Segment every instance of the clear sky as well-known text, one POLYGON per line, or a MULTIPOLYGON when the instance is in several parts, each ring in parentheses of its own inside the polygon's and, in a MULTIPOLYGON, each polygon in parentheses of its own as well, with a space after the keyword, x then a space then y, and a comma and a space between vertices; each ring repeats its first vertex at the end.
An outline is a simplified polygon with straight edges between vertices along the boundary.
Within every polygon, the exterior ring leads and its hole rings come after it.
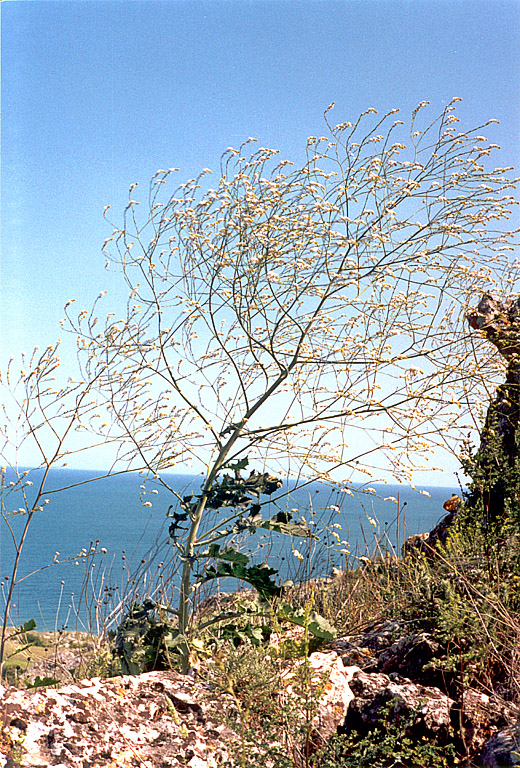
POLYGON ((223 149, 252 136, 291 159, 300 159, 307 136, 323 133, 322 112, 334 100, 337 121, 352 119, 369 106, 382 111, 399 106, 406 118, 420 100, 430 100, 432 118, 455 96, 463 97, 458 113, 467 128, 496 117, 499 121, 491 137, 504 148, 497 163, 520 166, 520 0, 60 0, 4 0, 0 7, 2 18, 2 184, 1 359, 59 338, 64 304, 72 297, 87 308, 102 289, 117 297, 119 277, 105 270, 100 246, 112 230, 103 220, 103 207, 111 203, 117 223, 131 183, 138 180, 144 188, 157 168, 180 167, 179 179, 189 178, 205 166, 216 169, 223 149))

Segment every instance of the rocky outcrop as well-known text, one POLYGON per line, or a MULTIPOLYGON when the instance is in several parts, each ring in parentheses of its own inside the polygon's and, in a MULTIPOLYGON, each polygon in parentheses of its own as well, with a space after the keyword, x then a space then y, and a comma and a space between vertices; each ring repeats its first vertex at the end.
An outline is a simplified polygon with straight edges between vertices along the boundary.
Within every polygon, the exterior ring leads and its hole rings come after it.
POLYGON ((151 672, 136 676, 86 680, 55 690, 20 691, 13 688, 3 690, 3 700, 0 711, 4 727, 4 735, 12 744, 5 746, 0 761, 2 768, 12 765, 13 745, 19 744, 23 768, 42 766, 76 767, 99 766, 123 767, 137 765, 143 768, 212 768, 228 764, 228 746, 237 736, 217 720, 209 705, 204 685, 174 672, 151 672))
MULTIPOLYGON (((355 662, 361 669, 353 675, 349 686, 354 695, 342 730, 364 733, 385 722, 385 717, 402 722, 409 721, 414 725, 408 728, 412 737, 442 740, 450 737, 461 754, 471 755, 475 765, 501 767, 502 763, 479 763, 478 754, 484 754, 491 739, 507 725, 515 727, 520 720, 520 711, 511 704, 482 692, 467 688, 461 691, 455 673, 443 669, 442 661, 446 658, 446 648, 429 632, 407 633, 406 622, 384 621, 358 633, 337 639, 332 645, 348 669, 355 662)), ((493 754, 510 742, 503 736, 489 754, 493 754)), ((504 762, 504 766, 516 764, 504 762)))
POLYGON ((520 765, 520 725, 516 725, 502 730, 493 736, 486 744, 482 752, 480 763, 483 768, 508 768, 520 765))
POLYGON ((451 726, 450 711, 455 702, 436 688, 418 685, 405 678, 393 677, 380 673, 367 673, 359 671, 354 676, 350 684, 351 689, 354 694, 344 726, 348 732, 352 730, 364 735, 382 723, 382 713, 385 712, 385 721, 404 723, 409 735, 414 736, 446 740, 451 726))
POLYGON ((471 328, 479 331, 487 340, 493 344, 507 365, 505 382, 498 387, 494 398, 488 408, 476 458, 476 467, 486 479, 485 486, 477 489, 469 499, 471 504, 481 495, 484 504, 485 524, 504 520, 507 516, 507 493, 505 475, 516 466, 518 458, 518 445, 517 436, 520 425, 520 297, 513 297, 503 300, 491 292, 486 292, 482 297, 476 309, 466 315, 471 328), (497 472, 497 460, 501 470, 497 472))
MULTIPOLYGON (((520 736, 519 713, 512 707, 481 692, 465 689, 462 696, 450 695, 435 676, 435 659, 442 659, 445 649, 427 632, 407 634, 404 622, 387 621, 333 642, 333 650, 311 654, 307 664, 301 659, 287 665, 280 678, 280 703, 304 710, 305 695, 314 701, 310 726, 289 736, 288 745, 295 766, 301 766, 337 732, 365 734, 390 722, 402 724, 411 738, 435 740, 437 744, 453 740, 461 754, 471 755, 475 765, 492 768, 517 765, 515 754, 520 736)), ((133 764, 146 768, 209 768, 233 765, 240 737, 223 722, 223 712, 233 710, 232 697, 211 692, 210 686, 196 679, 171 671, 111 678, 86 680, 62 688, 24 691, 9 687, 0 691, 3 700, 0 711, 3 728, 0 743, 0 768, 11 768, 16 744, 23 755, 21 768, 40 766, 130 768, 133 764)))
POLYGON ((289 739, 290 751, 296 766, 308 765, 308 757, 323 748, 326 743, 344 724, 354 695, 351 688, 351 682, 356 673, 360 671, 357 666, 345 667, 340 657, 334 652, 311 654, 307 664, 303 659, 288 667, 282 677, 285 685, 281 697, 283 704, 291 703, 295 708, 300 708, 304 695, 316 700, 310 726, 304 729, 302 734, 292 734, 289 739))
POLYGON ((452 708, 451 714, 452 722, 456 731, 464 737, 459 739, 459 746, 473 755, 478 755, 491 739, 492 735, 496 733, 507 724, 515 721, 518 717, 519 713, 497 698, 493 699, 485 693, 469 689, 464 691, 460 702, 452 708))

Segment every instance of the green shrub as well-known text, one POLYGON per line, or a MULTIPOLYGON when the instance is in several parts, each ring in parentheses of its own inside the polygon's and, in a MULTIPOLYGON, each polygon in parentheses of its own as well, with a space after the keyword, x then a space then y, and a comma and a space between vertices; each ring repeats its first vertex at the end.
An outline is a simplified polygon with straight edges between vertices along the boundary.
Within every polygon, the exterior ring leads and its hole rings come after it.
MULTIPOLYGON (((415 719, 413 715, 401 722, 390 722, 386 725, 375 728, 365 735, 354 733, 347 735, 339 735, 330 740, 322 754, 318 764, 319 768, 452 768, 456 764, 456 754, 453 746, 441 744, 431 740, 412 738, 407 734, 415 719)), ((382 720, 386 719, 392 707, 391 701, 381 711, 382 720)))

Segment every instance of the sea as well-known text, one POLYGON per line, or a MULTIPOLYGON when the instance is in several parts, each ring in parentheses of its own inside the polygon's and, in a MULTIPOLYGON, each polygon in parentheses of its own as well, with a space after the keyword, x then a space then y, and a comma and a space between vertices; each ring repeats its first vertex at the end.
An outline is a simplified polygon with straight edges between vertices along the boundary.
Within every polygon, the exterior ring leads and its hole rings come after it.
MULTIPOLYGON (((202 477, 182 474, 165 476, 169 489, 157 482, 132 473, 99 479, 99 473, 85 470, 54 469, 48 477, 41 510, 34 513, 23 541, 8 622, 15 627, 33 619, 39 631, 77 630, 99 632, 115 627, 125 606, 151 597, 161 604, 174 605, 179 585, 180 558, 167 533, 172 520, 166 513, 179 508, 173 491, 182 496, 198 493, 202 477)), ((278 572, 273 578, 280 582, 332 575, 334 568, 352 567, 362 557, 399 553, 403 541, 408 536, 430 530, 445 514, 442 503, 459 490, 451 487, 423 487, 417 490, 403 485, 377 485, 344 491, 315 481, 295 491, 290 482, 270 497, 261 499, 264 518, 289 511, 296 520, 304 519, 316 534, 314 538, 291 537, 266 531, 233 537, 232 545, 250 557, 250 564, 266 563, 278 572)), ((27 520, 20 491, 9 491, 10 474, 6 476, 7 493, 3 494, 0 527, 0 609, 3 615, 16 557, 15 539, 18 543, 27 520)), ((247 586, 229 578, 200 585, 195 591, 199 600, 217 590, 229 592, 247 586)), ((230 527, 230 510, 209 511, 205 517, 202 530, 218 532, 230 527)), ((29 505, 42 477, 37 469, 27 475, 25 491, 29 505)), ((194 562, 194 573, 203 576, 205 561, 194 562)), ((221 547, 228 539, 220 539, 221 547)))

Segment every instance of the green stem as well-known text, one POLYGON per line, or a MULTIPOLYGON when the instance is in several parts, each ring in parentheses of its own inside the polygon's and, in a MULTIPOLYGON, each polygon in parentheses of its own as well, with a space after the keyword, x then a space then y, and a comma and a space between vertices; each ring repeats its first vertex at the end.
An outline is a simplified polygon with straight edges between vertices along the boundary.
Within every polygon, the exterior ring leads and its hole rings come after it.
MULTIPOLYGON (((204 511, 206 507, 208 496, 217 476, 234 444, 239 437, 245 423, 244 419, 239 423, 224 447, 220 451, 206 480, 199 501, 191 519, 191 525, 187 540, 182 553, 184 561, 182 571, 179 604, 179 633, 186 639, 190 615, 190 596, 191 578, 195 548, 197 544, 197 537, 204 511)), ((189 670, 189 650, 186 644, 181 652, 181 670, 183 674, 187 674, 189 670)))

